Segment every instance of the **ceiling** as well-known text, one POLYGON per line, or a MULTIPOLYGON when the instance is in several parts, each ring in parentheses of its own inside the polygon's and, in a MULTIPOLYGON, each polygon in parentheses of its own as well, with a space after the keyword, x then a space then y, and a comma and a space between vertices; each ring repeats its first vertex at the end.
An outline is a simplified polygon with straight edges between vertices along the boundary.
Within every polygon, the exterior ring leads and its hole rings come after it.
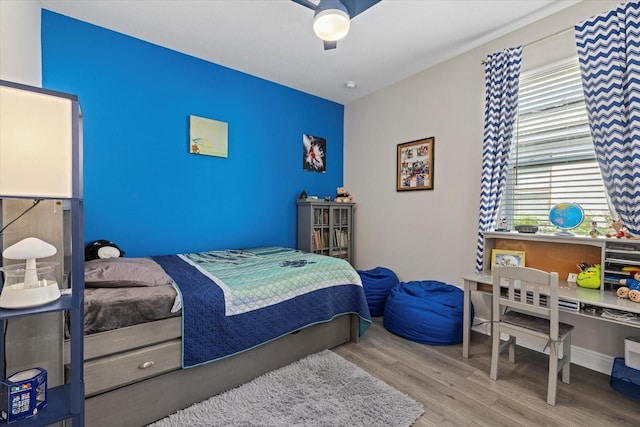
POLYGON ((580 0, 384 0, 354 18, 348 35, 338 43, 337 49, 325 51, 321 42, 312 31, 313 11, 288 0, 40 0, 43 8, 144 40, 171 49, 346 105, 355 100, 514 30, 579 2, 580 0), (347 81, 355 82, 356 88, 346 88, 347 81))

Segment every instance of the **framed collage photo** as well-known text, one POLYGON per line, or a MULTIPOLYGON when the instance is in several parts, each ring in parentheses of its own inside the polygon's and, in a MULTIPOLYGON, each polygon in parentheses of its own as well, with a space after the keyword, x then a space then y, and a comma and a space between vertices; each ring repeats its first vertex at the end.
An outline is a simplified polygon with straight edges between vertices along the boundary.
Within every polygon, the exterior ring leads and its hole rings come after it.
POLYGON ((435 137, 431 137, 397 145, 397 191, 429 190, 433 190, 434 150, 435 137))

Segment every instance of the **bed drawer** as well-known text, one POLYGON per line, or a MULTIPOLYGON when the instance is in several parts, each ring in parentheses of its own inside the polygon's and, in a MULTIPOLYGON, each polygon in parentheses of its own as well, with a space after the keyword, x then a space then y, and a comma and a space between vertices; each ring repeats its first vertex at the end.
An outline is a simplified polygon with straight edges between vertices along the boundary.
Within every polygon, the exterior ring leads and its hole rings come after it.
POLYGON ((135 382, 167 372, 181 368, 181 340, 177 339, 156 345, 85 362, 84 367, 85 395, 88 396, 135 382))
MULTIPOLYGON (((85 361, 152 345, 181 337, 182 323, 181 317, 172 317, 174 318, 165 319, 99 333, 88 335, 84 337, 84 359, 85 361)), ((64 347, 64 351, 65 363, 69 363, 69 340, 65 340, 64 347)))

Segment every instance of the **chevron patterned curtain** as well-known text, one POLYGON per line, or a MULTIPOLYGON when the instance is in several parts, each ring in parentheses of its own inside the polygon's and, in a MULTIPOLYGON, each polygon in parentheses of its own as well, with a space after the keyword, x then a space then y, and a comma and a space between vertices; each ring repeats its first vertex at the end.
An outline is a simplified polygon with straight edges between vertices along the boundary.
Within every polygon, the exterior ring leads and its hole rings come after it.
POLYGON ((483 150, 482 175, 480 199, 479 230, 477 244, 476 271, 481 271, 483 267, 484 233, 492 229, 495 225, 499 204, 506 180, 509 154, 512 141, 517 113, 518 97, 518 88, 522 55, 522 46, 505 50, 488 56, 485 62, 485 84, 486 88, 485 103, 485 120, 483 150))
POLYGON ((609 12, 589 19, 575 26, 575 34, 585 97, 592 137, 602 176, 608 195, 617 214, 631 234, 640 236, 640 15, 640 2, 628 2, 609 12))

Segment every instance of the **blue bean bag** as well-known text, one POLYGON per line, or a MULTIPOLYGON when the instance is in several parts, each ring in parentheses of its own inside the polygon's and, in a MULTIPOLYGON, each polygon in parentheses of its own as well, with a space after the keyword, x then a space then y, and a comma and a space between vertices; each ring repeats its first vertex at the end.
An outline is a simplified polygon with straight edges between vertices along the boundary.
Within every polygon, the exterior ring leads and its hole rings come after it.
MULTIPOLYGON (((386 303, 384 314, 383 324, 386 329, 395 334, 416 342, 433 345, 450 345, 462 342, 463 332, 463 291, 458 287, 438 281, 414 281, 410 282, 401 282, 392 289, 386 303)), ((471 310, 471 317, 473 320, 474 313, 472 305, 471 310)))
POLYGON ((382 316, 384 312, 386 300, 392 288, 400 282, 397 276, 391 269, 383 267, 377 267, 370 270, 359 270, 357 271, 361 279, 371 316, 382 316))

